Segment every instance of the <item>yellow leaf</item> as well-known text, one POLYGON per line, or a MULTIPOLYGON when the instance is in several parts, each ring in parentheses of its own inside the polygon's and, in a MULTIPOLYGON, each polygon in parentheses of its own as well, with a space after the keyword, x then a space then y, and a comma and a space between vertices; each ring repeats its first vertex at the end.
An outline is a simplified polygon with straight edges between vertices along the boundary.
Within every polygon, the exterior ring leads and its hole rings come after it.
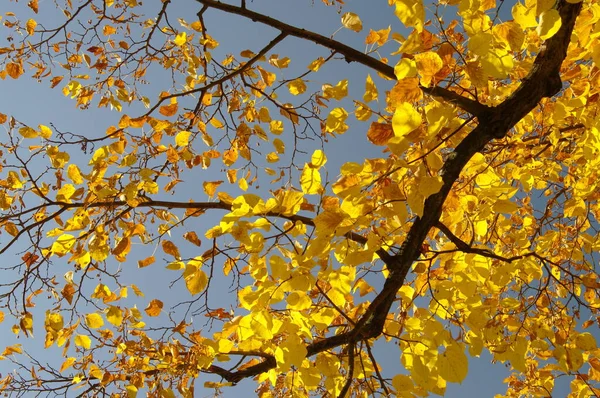
POLYGON ((321 181, 321 177, 319 171, 308 164, 305 164, 302 173, 300 177, 300 182, 302 189, 303 193, 308 194, 317 194, 321 192, 322 188, 321 181))
POLYGON ((325 210, 317 216, 314 220, 315 226, 319 234, 328 235, 333 233, 337 227, 343 221, 345 217, 342 213, 337 211, 325 210))
POLYGON ((319 149, 314 151, 311 157, 311 166, 318 169, 319 168, 325 165, 327 161, 327 158, 323 151, 319 149))
POLYGON ((82 335, 80 334, 75 337, 74 341, 76 345, 77 346, 82 347, 85 349, 90 349, 91 345, 91 338, 86 335, 82 335))
POLYGON ((51 79, 51 88, 53 88, 57 86, 62 80, 65 77, 61 76, 56 76, 51 79))
POLYGON ((334 132, 340 134, 344 133, 348 129, 348 125, 345 122, 348 115, 347 111, 343 108, 338 107, 333 109, 329 114, 327 118, 325 123, 326 131, 330 132, 334 132))
POLYGON ((349 80, 345 79, 341 81, 335 86, 331 86, 330 84, 326 84, 322 86, 323 93, 323 97, 328 99, 333 98, 339 101, 344 98, 348 95, 348 81, 349 80))
POLYGON ((33 35, 35 31, 36 25, 37 27, 37 23, 35 20, 31 19, 29 19, 26 24, 26 29, 29 35, 33 35))
POLYGON ((469 50, 475 54, 480 56, 484 56, 490 49, 494 39, 492 34, 488 32, 479 32, 472 36, 469 40, 468 46, 469 50))
POLYGON ((290 334, 285 341, 278 346, 275 350, 275 358, 279 367, 282 369, 289 369, 290 366, 300 367, 307 354, 306 345, 298 334, 290 334))
POLYGON ((77 358, 72 357, 68 357, 61 366, 60 368, 60 372, 62 372, 70 367, 75 363, 76 359, 77 358))
POLYGON ((40 128, 39 136, 43 137, 43 138, 47 139, 51 138, 52 132, 49 127, 48 127, 44 125, 38 125, 39 130, 40 128))
POLYGON ((226 339, 220 339, 218 342, 218 351, 221 353, 229 353, 233 347, 234 345, 235 344, 231 341, 226 339))
POLYGON ((316 73, 325 62, 325 59, 322 57, 320 57, 310 63, 307 67, 310 70, 316 73))
POLYGON ((421 0, 404 0, 400 1, 395 1, 395 14, 406 27, 413 27, 417 30, 415 31, 422 32, 425 18, 425 12, 423 4, 421 0))
MULTIPOLYGON (((414 389, 414 384, 410 376, 406 375, 400 375, 400 374, 393 377, 392 381, 392 385, 398 393, 404 392, 409 393, 414 389)), ((402 395, 397 395, 400 396, 402 395)))
POLYGON ((297 78, 288 83, 288 87, 289 91, 292 95, 297 95, 301 94, 305 92, 307 87, 303 80, 299 78, 297 78))
POLYGON ((194 266, 188 264, 186 267, 186 273, 184 273, 185 279, 186 286, 189 292, 193 295, 203 292, 207 285, 208 281, 206 274, 200 269, 194 266), (189 272, 187 276, 185 275, 191 267, 194 267, 193 271, 189 272))
POLYGON ((295 310, 300 311, 310 308, 312 305, 312 301, 306 293, 302 291, 294 291, 289 294, 286 299, 287 304, 287 308, 295 310))
POLYGON ((191 132, 187 131, 181 131, 176 135, 175 140, 176 145, 181 147, 185 147, 188 145, 189 141, 189 137, 191 136, 191 132))
POLYGON ((468 359, 460 345, 455 342, 446 348, 445 352, 439 355, 437 362, 437 364, 440 376, 448 382, 459 383, 463 381, 467 375, 468 371, 468 359))
POLYGON ((249 186, 247 180, 243 177, 238 180, 238 185, 242 191, 247 191, 249 186))
POLYGON ((362 29, 362 23, 358 15, 354 13, 350 12, 347 12, 342 16, 341 21, 343 26, 347 28, 356 32, 360 32, 362 29))
POLYGON ((56 200, 59 201, 70 203, 70 199, 76 191, 75 187, 73 185, 69 184, 64 184, 58 191, 56 195, 56 200))
POLYGON ((107 312, 106 317, 109 323, 113 324, 115 326, 120 326, 123 320, 123 314, 122 310, 118 307, 114 306, 110 306, 107 312))
POLYGON ((131 286, 134 292, 137 296, 142 297, 144 296, 143 292, 134 284, 131 285, 131 286))
POLYGON ((523 30, 520 25, 512 21, 493 26, 493 34, 497 40, 499 39, 509 44, 511 51, 520 51, 523 45, 525 37, 523 30))
POLYGON ((76 239, 73 235, 67 234, 63 234, 56 239, 56 241, 52 244, 51 251, 52 253, 58 255, 59 257, 65 255, 72 248, 75 243, 76 239))
POLYGON ((209 197, 213 197, 219 185, 220 185, 224 182, 222 181, 211 181, 207 182, 203 182, 203 187, 204 191, 209 197))
POLYGON ((31 313, 27 312, 21 319, 19 325, 21 330, 27 335, 33 335, 33 316, 31 313))
POLYGON ((150 317, 155 317, 159 315, 163 307, 163 302, 159 300, 155 299, 151 300, 145 311, 150 317))
POLYGON ((443 181, 441 177, 437 176, 426 176, 418 179, 418 192, 425 198, 431 195, 436 193, 440 190, 443 185, 443 181))
POLYGON ((14 344, 14 345, 6 347, 2 354, 2 356, 6 356, 11 355, 16 353, 18 354, 22 354, 23 352, 22 347, 21 349, 21 344, 14 344))
POLYGON ((506 78, 513 68, 514 64, 514 56, 507 50, 502 48, 498 48, 493 51, 489 51, 485 56, 481 58, 481 63, 484 73, 495 78, 502 79, 506 78))
POLYGON ((401 80, 405 78, 412 77, 416 76, 417 72, 416 62, 412 59, 404 58, 399 61, 394 68, 394 72, 397 79, 401 80))
POLYGON ((272 142, 275 149, 277 153, 281 154, 285 153, 285 145, 283 141, 277 138, 275 138, 272 142))
POLYGON ((418 54, 415 56, 416 62, 416 66, 418 71, 421 76, 421 84, 427 87, 429 86, 432 80, 434 75, 442 69, 443 65, 443 61, 437 53, 429 51, 424 53, 418 54))
POLYGON ((520 3, 518 3, 513 6, 512 11, 512 15, 515 21, 524 29, 538 26, 535 16, 536 11, 535 6, 531 6, 527 7, 520 3))
POLYGON ((276 120, 272 120, 269 125, 269 129, 273 135, 280 135, 284 130, 284 126, 282 121, 276 120))
POLYGON ((222 156, 223 162, 226 166, 230 166, 234 164, 237 161, 238 157, 238 150, 234 147, 224 151, 222 156))
POLYGON ((414 130, 421 125, 422 119, 420 113, 415 110, 409 103, 404 102, 398 105, 393 116, 392 121, 392 126, 395 136, 400 138, 405 136, 414 130))
POLYGON ((366 45, 367 44, 372 44, 376 43, 380 46, 383 46, 388 40, 389 35, 391 31, 391 27, 390 25, 387 29, 383 29, 376 31, 375 31, 371 29, 365 40, 366 45))
POLYGON ((537 28, 537 32, 541 39, 546 40, 553 36, 553 35, 557 33, 561 26, 562 22, 559 12, 555 9, 550 9, 541 13, 540 18, 539 24, 537 28))
POLYGON ((92 329, 96 329, 101 327, 104 325, 104 321, 101 315, 97 313, 90 313, 85 316, 85 322, 88 327, 92 329))
POLYGON ((177 34, 176 38, 173 41, 175 45, 180 46, 181 46, 186 43, 187 39, 187 35, 186 32, 182 32, 178 34, 177 34))
POLYGON ((29 127, 20 127, 18 131, 23 137, 28 139, 37 138, 38 136, 38 134, 33 128, 29 127))
POLYGON ((593 335, 587 332, 585 332, 576 336, 575 341, 576 346, 580 349, 586 351, 591 351, 596 349, 597 345, 596 341, 593 335))
POLYGON ((287 68, 290 62, 290 60, 288 57, 280 58, 276 55, 275 54, 270 57, 269 62, 272 65, 280 69, 287 68))
POLYGON ((107 25, 103 27, 103 34, 107 36, 109 36, 116 33, 117 31, 118 30, 114 27, 110 25, 107 25))
POLYGON ((370 75, 371 74, 368 74, 366 80, 365 88, 365 92, 363 96, 363 101, 368 102, 379 99, 378 98, 378 92, 373 80, 372 79, 370 75))
POLYGON ((287 191, 281 192, 277 195, 277 199, 281 208, 277 210, 285 215, 289 215, 296 214, 300 209, 301 205, 303 201, 303 193, 293 190, 285 190, 287 191))

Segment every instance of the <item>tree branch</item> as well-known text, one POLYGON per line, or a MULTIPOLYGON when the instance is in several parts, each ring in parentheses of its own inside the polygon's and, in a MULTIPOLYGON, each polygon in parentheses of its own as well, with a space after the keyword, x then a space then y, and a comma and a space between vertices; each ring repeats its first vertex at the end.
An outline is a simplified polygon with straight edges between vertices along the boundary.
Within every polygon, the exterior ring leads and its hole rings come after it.
MULTIPOLYGON (((114 200, 116 201, 104 201, 88 203, 80 202, 72 202, 50 201, 42 207, 58 206, 59 210, 49 216, 26 227, 20 230, 18 234, 4 247, 0 248, 0 254, 4 253, 7 249, 15 243, 22 234, 32 229, 53 219, 67 210, 77 208, 114 208, 128 205, 126 201, 114 200)), ((192 209, 201 211, 217 209, 231 211, 232 205, 222 201, 214 202, 184 202, 153 200, 147 200, 140 203, 135 207, 144 208, 192 209)), ((315 227, 314 220, 309 217, 295 214, 291 215, 287 215, 279 212, 270 211, 253 215, 252 216, 272 217, 284 219, 294 222, 298 222, 311 227, 315 227)), ((352 241, 363 245, 367 243, 367 238, 355 232, 350 231, 342 235, 352 241)), ((375 252, 387 266, 392 261, 392 257, 384 248, 379 248, 375 252)), ((0 221, 4 221, 21 216, 28 213, 29 211, 8 215, 0 217, 0 221)))
MULTIPOLYGON (((562 26, 554 36, 545 42, 535 61, 534 66, 517 90, 497 107, 487 109, 485 113, 479 117, 480 124, 468 134, 448 158, 440 171, 443 183, 439 192, 428 197, 425 201, 423 215, 414 221, 398 254, 390 256, 390 262, 386 264, 390 272, 381 291, 375 298, 352 330, 311 343, 307 347, 307 357, 337 347, 376 337, 382 333, 387 316, 399 290, 403 285, 412 264, 420 255, 420 248, 432 227, 438 224, 445 200, 464 167, 474 154, 482 150, 493 139, 503 137, 526 115, 535 108, 542 98, 554 95, 558 92, 560 78, 559 71, 564 59, 576 19, 581 9, 581 3, 571 4, 565 0, 561 0, 557 6, 562 20, 562 26)), ((292 36, 302 37, 332 49, 344 51, 346 47, 328 38, 287 25, 250 11, 211 0, 196 0, 205 5, 250 18, 288 32, 292 36)), ((276 364, 265 361, 225 377, 229 381, 238 381, 245 377, 252 377, 274 368, 276 364)), ((382 67, 380 62, 351 48, 346 55, 348 59, 357 61, 378 71, 387 70, 388 66, 382 67)))
MULTIPOLYGON (((366 54, 340 42, 314 32, 287 24, 268 16, 250 10, 245 7, 241 7, 213 0, 196 0, 204 6, 216 9, 232 14, 238 15, 269 26, 287 34, 298 38, 311 41, 319 45, 334 51, 344 56, 347 62, 356 62, 368 67, 380 73, 389 79, 396 80, 394 68, 366 54)), ((476 116, 484 114, 488 107, 476 101, 462 96, 446 88, 440 87, 426 87, 420 86, 424 93, 441 98, 476 116)))

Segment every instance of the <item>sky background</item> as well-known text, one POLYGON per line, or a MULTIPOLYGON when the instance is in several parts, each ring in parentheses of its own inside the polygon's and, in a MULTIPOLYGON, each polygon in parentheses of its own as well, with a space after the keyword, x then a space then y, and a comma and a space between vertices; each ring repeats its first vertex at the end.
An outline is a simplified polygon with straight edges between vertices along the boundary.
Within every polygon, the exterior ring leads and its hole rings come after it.
MULTIPOLYGON (((64 96, 60 89, 67 80, 51 91, 48 82, 38 83, 24 75, 18 80, 7 79, 0 82, 0 111, 32 126, 53 124, 62 131, 71 131, 91 137, 102 136, 109 125, 117 123, 121 115, 105 108, 99 109, 93 105, 87 110, 76 109, 74 101, 64 96)), ((248 2, 248 7, 291 24, 329 36, 340 27, 340 16, 335 7, 326 7, 318 0, 256 0, 248 2)), ((209 33, 222 44, 214 53, 216 59, 227 53, 239 54, 244 48, 258 51, 278 33, 267 27, 216 11, 209 11, 205 18, 209 33)), ((489 397, 506 392, 506 386, 501 382, 509 373, 509 368, 503 364, 492 364, 490 355, 485 353, 479 358, 470 358, 469 375, 461 385, 448 383, 446 397, 489 397)), ((364 40, 369 28, 376 30, 392 26, 392 30, 406 35, 386 0, 348 0, 342 10, 357 13, 362 20, 364 28, 360 34, 344 29, 335 34, 335 38, 360 50, 365 49, 364 40)), ((340 165, 348 161, 361 161, 366 157, 381 156, 380 148, 362 146, 367 125, 355 122, 349 117, 349 131, 324 145, 329 162, 326 167, 332 181, 336 176, 340 165)), ((366 74, 370 73, 378 87, 382 99, 384 90, 392 88, 392 82, 385 81, 363 66, 337 61, 327 65, 314 76, 316 84, 328 83, 335 84, 342 78, 350 80, 349 98, 362 98, 366 74)), ((165 292, 165 278, 174 278, 157 263, 148 269, 137 270, 136 260, 147 254, 147 248, 140 248, 135 255, 128 257, 128 263, 114 266, 123 267, 124 276, 134 279, 144 291, 165 292)), ((288 38, 270 52, 290 57, 294 65, 301 69, 318 56, 327 56, 329 52, 312 43, 293 38, 288 38)), ((25 342, 22 336, 17 341, 5 321, 0 330, 0 340, 5 346, 18 341, 38 356, 52 360, 51 355, 59 355, 60 349, 43 350, 44 338, 43 323, 36 322, 36 339, 25 342)), ((400 351, 391 343, 384 346, 378 343, 375 355, 388 376, 401 371, 400 351)), ((169 15, 173 22, 178 15, 190 22, 194 22, 199 6, 194 0, 177 0, 169 8, 169 15)), ((58 25, 60 16, 51 0, 39 0, 40 20, 50 25, 58 25)), ((224 397, 254 396, 254 382, 245 381, 236 387, 222 390, 224 397)), ((0 15, 12 10, 18 15, 26 7, 26 2, 13 3, 5 0, 0 8, 0 15)), ((205 380, 219 381, 215 378, 201 375, 196 385, 196 396, 212 396, 213 390, 201 388, 205 380)), ((228 300, 229 288, 225 281, 212 292, 215 301, 228 300), (214 296, 216 291, 225 296, 214 296)), ((163 77, 158 70, 149 73, 150 90, 162 90, 160 83, 163 77)), ((569 390, 568 381, 556 380, 555 397, 566 396, 569 390)), ((180 288, 168 290, 166 303, 179 301, 183 297, 180 288)), ((150 17, 159 4, 158 0, 146 0, 144 7, 150 17)), ((3 376, 15 367, 8 361, 0 361, 0 372, 3 376)), ((211 168, 198 178, 205 181, 222 179, 222 175, 211 175, 211 168)), ((387 56, 397 49, 394 42, 382 48, 381 56, 387 56)), ((218 222, 221 214, 201 218, 201 223, 218 222)), ((198 200, 207 200, 198 183, 198 200)), ((81 163, 87 163, 88 155, 80 152, 81 163)), ((514 2, 505 0, 504 9, 508 11, 514 2)), ((134 114, 141 109, 125 109, 126 113, 134 114)), ((78 155, 72 155, 71 162, 78 162, 78 155)), ((39 307, 35 309, 41 313, 47 308, 39 307)), ((56 265, 68 269, 57 260, 56 265)), ((18 249, 7 256, 16 255, 18 249)), ((184 290, 185 299, 190 298, 184 290)), ((6 239, 6 233, 0 239, 6 239)), ((57 271, 58 276, 64 271, 57 271)))

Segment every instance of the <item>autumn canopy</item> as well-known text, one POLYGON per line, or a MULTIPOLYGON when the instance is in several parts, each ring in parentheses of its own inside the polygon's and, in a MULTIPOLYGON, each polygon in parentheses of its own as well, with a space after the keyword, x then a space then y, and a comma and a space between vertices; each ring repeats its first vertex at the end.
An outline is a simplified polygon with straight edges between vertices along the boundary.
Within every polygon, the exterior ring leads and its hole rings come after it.
POLYGON ((385 24, 368 26, 356 2, 294 0, 287 14, 273 13, 258 0, 59 0, 3 1, 0 11, 0 87, 44 87, 49 102, 66 96, 77 113, 106 115, 77 132, 61 116, 41 122, 25 103, 20 114, 0 108, 0 321, 0 391, 11 396, 202 396, 251 385, 259 397, 358 397, 443 395, 449 383, 461 383, 469 372, 470 358, 486 354, 507 367, 506 396, 553 396, 557 379, 566 380, 572 398, 600 395, 599 273, 600 225, 600 5, 597 0, 387 0, 385 24), (294 7, 331 16, 329 24, 310 30, 294 14, 294 7))

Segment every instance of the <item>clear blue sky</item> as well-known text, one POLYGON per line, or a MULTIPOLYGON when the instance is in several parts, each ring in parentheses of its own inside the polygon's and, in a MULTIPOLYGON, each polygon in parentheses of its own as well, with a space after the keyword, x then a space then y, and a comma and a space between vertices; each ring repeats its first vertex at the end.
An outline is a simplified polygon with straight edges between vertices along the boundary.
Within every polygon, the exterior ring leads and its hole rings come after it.
MULTIPOLYGON (((103 135, 109 123, 115 124, 121 116, 106 109, 77 110, 73 101, 63 96, 59 89, 49 90, 47 81, 41 84, 23 77, 17 81, 9 79, 0 82, 0 111, 30 125, 54 123, 60 130, 77 132, 92 137, 103 135)), ((256 0, 248 2, 248 7, 280 19, 285 22, 329 36, 338 29, 340 16, 335 7, 326 7, 318 0, 283 0, 256 0)), ((227 53, 238 53, 245 49, 258 50, 278 33, 271 29, 214 11, 208 14, 206 22, 209 31, 222 45, 215 55, 220 57, 227 53)), ((502 381, 509 373, 509 368, 503 364, 491 364, 491 357, 486 353, 480 358, 471 358, 469 375, 462 385, 448 384, 446 397, 488 397, 506 392, 502 381)), ((355 12, 361 17, 365 30, 359 34, 346 30, 336 33, 335 38, 359 49, 364 49, 364 37, 369 28, 381 29, 391 25, 393 31, 405 33, 385 0, 348 0, 343 10, 355 12)), ((329 159, 327 167, 331 179, 335 178, 342 163, 349 161, 360 161, 366 157, 380 156, 380 148, 358 146, 356 136, 363 137, 366 129, 364 124, 350 123, 350 129, 346 134, 326 144, 325 149, 329 159)), ((350 80, 350 98, 361 98, 367 73, 371 74, 379 88, 381 99, 384 90, 391 88, 391 83, 378 78, 375 73, 361 66, 338 61, 316 75, 319 84, 328 82, 334 84, 343 78, 350 80)), ((163 270, 160 264, 139 271, 135 265, 137 258, 130 256, 128 263, 123 264, 124 276, 132 280, 142 275, 143 280, 136 282, 143 290, 151 292, 165 289, 165 278, 172 279, 173 274, 163 270)), ((290 57, 299 70, 319 55, 326 56, 328 52, 311 43, 289 37, 272 52, 290 57)), ((376 349, 377 359, 390 376, 401 368, 400 358, 401 352, 392 344, 376 349)), ((179 15, 191 23, 200 7, 194 0, 176 0, 169 11, 173 23, 179 15)), ((43 351, 43 324, 37 322, 36 340, 28 341, 18 340, 38 356, 59 355, 60 350, 43 351)), ((252 382, 245 381, 239 387, 223 390, 225 397, 254 396, 252 382)), ((228 295, 229 287, 225 281, 212 294, 211 298, 217 301, 231 301, 228 295)), ((54 9, 52 0, 40 0, 40 19, 47 18, 48 12, 54 9)), ((9 344, 15 339, 5 321, 0 331, 3 343, 9 344)), ((171 289, 165 304, 173 304, 183 297, 180 290, 171 289)), ((18 11, 25 7, 25 2, 3 4, 1 13, 14 9, 18 11)), ((164 75, 150 75, 151 89, 161 90, 160 82, 164 75)), ((557 380, 556 397, 566 396, 569 386, 557 380)), ((197 388, 197 396, 211 396, 211 390, 203 390, 201 386, 206 377, 201 375, 197 388)), ((15 367, 7 361, 1 361, 0 372, 4 375, 15 367)), ((381 55, 386 56, 397 49, 393 43, 383 48, 381 55)), ((209 170, 200 180, 222 179, 222 175, 211 175, 209 170)), ((218 222, 220 215, 201 219, 202 224, 218 222)), ((147 0, 146 8, 156 8, 159 2, 155 0, 147 0)), ((145 248, 134 254, 141 258, 148 254, 145 248)), ((198 200, 206 200, 198 183, 198 200)), ((509 10, 512 2, 506 1, 504 7, 509 10)), ((42 313, 47 308, 37 307, 37 312, 42 313)), ((77 155, 73 155, 72 161, 77 161, 77 155)), ((51 18, 44 21, 52 25, 51 18)), ((57 271, 58 277, 65 271, 57 271)), ((82 161, 87 156, 80 154, 82 161)))

